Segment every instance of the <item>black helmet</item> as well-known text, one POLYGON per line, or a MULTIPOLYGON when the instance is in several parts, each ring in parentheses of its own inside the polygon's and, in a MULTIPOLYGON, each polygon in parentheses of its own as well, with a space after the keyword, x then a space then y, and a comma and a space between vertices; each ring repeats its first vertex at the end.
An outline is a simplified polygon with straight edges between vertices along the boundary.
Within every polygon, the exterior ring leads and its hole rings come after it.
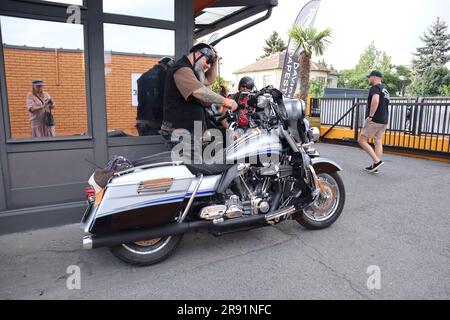
POLYGON ((169 67, 170 67, 174 65, 174 60, 170 57, 164 56, 166 57, 161 58, 158 62, 159 64, 163 64, 169 67))
POLYGON ((240 90, 240 88, 244 86, 245 87, 249 89, 249 90, 253 90, 254 86, 254 81, 251 77, 245 76, 240 79, 238 87, 238 90, 240 90))
POLYGON ((204 43, 200 43, 195 45, 188 51, 191 53, 193 53, 199 51, 202 55, 200 56, 207 56, 208 60, 208 63, 212 64, 216 59, 216 54, 214 50, 211 46, 211 45, 204 43))

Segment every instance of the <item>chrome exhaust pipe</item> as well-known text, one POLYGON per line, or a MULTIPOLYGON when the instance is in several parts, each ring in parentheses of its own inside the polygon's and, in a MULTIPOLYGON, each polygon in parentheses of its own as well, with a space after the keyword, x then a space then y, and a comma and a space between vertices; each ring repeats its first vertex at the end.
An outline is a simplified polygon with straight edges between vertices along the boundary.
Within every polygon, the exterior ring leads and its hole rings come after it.
POLYGON ((84 236, 82 241, 83 247, 83 249, 88 250, 93 249, 93 243, 92 236, 88 235, 89 236, 84 236))
POLYGON ((83 248, 88 250, 101 247, 106 247, 119 245, 123 243, 129 243, 143 240, 144 239, 151 239, 178 235, 197 230, 207 230, 219 232, 226 232, 236 230, 243 228, 256 228, 274 224, 280 218, 284 217, 286 218, 296 211, 295 206, 271 212, 265 215, 254 215, 247 217, 229 219, 222 222, 207 221, 184 222, 180 223, 176 222, 162 226, 136 230, 123 231, 110 234, 100 235, 87 235, 83 237, 83 248))

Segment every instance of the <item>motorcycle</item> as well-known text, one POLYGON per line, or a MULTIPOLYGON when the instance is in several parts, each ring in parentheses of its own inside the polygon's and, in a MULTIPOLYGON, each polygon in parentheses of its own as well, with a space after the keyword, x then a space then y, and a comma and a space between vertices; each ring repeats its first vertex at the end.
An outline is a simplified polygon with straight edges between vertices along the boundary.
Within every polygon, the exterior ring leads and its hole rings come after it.
MULTIPOLYGON (((226 164, 192 164, 172 160, 171 152, 165 152, 131 162, 124 158, 116 159, 105 169, 97 169, 89 179, 90 186, 87 190, 88 204, 82 220, 82 226, 86 234, 83 239, 83 247, 87 249, 109 247, 112 253, 121 260, 134 265, 149 265, 157 263, 169 257, 177 247, 185 233, 202 230, 206 230, 216 236, 268 226, 273 226, 286 220, 294 220, 309 229, 323 229, 332 225, 342 213, 345 202, 345 188, 339 173, 341 167, 333 161, 321 157, 312 145, 320 137, 317 128, 310 128, 305 117, 305 104, 301 100, 285 98, 277 89, 266 87, 255 94, 249 103, 254 111, 250 116, 256 119, 245 133, 223 150, 226 164)), ((234 116, 229 112, 224 116, 232 122, 234 116)), ((225 117, 221 115, 215 121, 219 123, 225 117)))

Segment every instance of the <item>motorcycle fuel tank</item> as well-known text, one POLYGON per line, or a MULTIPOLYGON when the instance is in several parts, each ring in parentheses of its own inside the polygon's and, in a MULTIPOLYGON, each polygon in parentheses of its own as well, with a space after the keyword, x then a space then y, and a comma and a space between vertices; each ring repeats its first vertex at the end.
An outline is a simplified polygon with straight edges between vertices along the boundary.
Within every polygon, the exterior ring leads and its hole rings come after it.
POLYGON ((250 129, 226 149, 226 157, 227 163, 244 162, 247 157, 252 163, 263 162, 261 163, 278 162, 282 151, 282 147, 277 130, 262 130, 257 128, 255 129, 250 129))

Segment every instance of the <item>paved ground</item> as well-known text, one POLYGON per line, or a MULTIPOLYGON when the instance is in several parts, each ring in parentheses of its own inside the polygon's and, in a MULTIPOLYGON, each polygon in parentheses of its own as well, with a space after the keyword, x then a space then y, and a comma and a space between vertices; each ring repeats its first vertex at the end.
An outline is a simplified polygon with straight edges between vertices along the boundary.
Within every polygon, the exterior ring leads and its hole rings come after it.
POLYGON ((151 267, 135 268, 120 262, 105 249, 86 251, 81 250, 82 231, 74 225, 0 237, 0 299, 222 299, 450 299, 450 164, 391 155, 385 155, 386 164, 379 175, 370 175, 360 170, 369 163, 367 156, 357 148, 322 144, 318 146, 322 155, 335 160, 345 168, 342 174, 346 186, 347 200, 343 214, 331 228, 320 231, 308 231, 292 220, 273 228, 267 228, 216 238, 204 233, 186 235, 174 255, 164 262, 151 267), (81 290, 68 290, 66 284, 68 275, 66 271, 69 265, 79 265, 81 272, 81 290), (373 290, 368 289, 368 267, 373 265, 379 267, 382 288, 373 290))

